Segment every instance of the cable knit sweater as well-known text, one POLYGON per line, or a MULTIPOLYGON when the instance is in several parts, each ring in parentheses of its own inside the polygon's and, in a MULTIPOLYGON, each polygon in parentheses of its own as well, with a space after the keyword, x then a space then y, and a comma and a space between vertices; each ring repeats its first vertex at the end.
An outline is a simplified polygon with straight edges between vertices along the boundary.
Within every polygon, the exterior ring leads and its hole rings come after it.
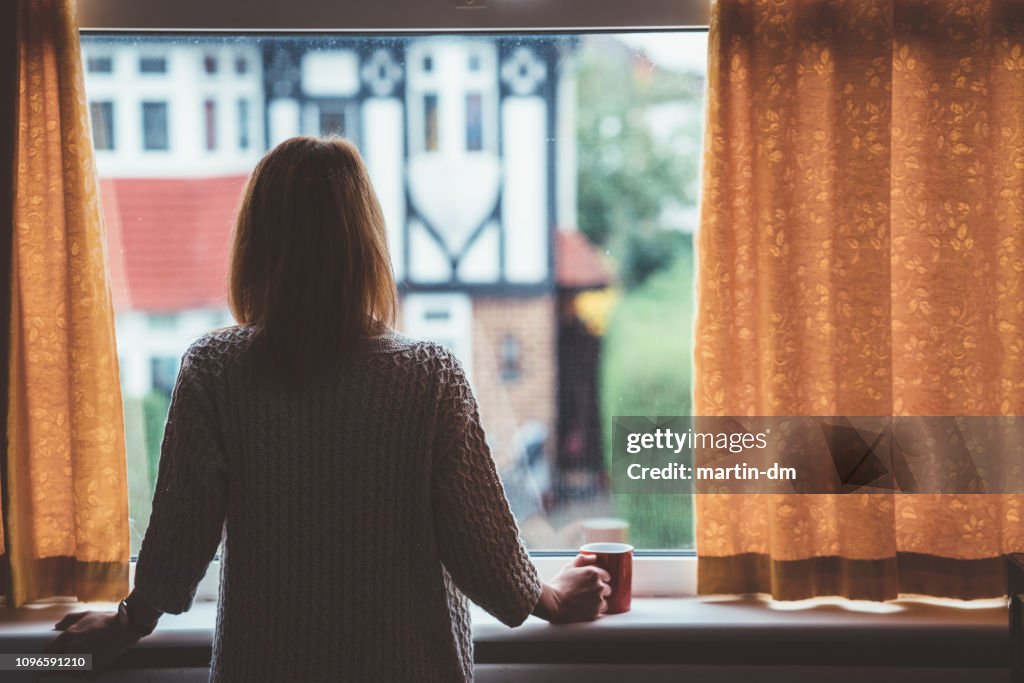
POLYGON ((271 391, 251 380, 251 328, 233 327, 206 335, 192 346, 183 359, 166 426, 151 519, 138 560, 134 587, 145 600, 162 612, 179 613, 190 608, 197 585, 222 541, 219 606, 211 669, 212 681, 388 681, 472 681, 472 645, 466 596, 512 627, 530 615, 542 588, 521 541, 481 429, 474 398, 460 364, 445 347, 389 333, 374 338, 337 373, 300 392, 271 391))

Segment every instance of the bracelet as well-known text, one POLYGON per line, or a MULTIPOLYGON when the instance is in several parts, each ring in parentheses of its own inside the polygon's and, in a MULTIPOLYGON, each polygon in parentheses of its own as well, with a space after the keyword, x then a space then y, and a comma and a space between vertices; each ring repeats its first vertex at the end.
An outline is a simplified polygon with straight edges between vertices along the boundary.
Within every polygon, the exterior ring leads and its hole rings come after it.
POLYGON ((152 633, 156 625, 156 621, 148 625, 139 625, 132 617, 128 606, 127 597, 119 603, 117 611, 117 619, 120 626, 128 632, 144 637, 152 633))

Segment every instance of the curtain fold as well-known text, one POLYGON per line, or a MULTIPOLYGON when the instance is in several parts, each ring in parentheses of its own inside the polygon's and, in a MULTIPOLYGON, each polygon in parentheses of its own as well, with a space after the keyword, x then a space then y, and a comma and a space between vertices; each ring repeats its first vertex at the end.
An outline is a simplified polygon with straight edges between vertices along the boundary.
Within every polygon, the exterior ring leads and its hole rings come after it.
MULTIPOLYGON (((0 177, 0 266, 0 358, 6 358, 8 350, 9 308, 10 298, 10 251, 13 228, 13 178, 15 169, 14 154, 16 135, 18 81, 17 56, 17 5, 13 3, 0 3, 0 164, 4 165, 0 177)), ((2 510, 6 508, 6 420, 0 418, 0 444, 4 445, 0 453, 0 522, 3 516, 2 510)), ((5 548, 3 524, 0 523, 0 595, 8 594, 9 578, 9 566, 5 548)), ((7 367, 2 365, 0 372, 4 385, 0 392, 0 416, 7 415, 7 367)))
MULTIPOLYGON (((717 0, 712 14, 698 290, 695 409, 701 415, 1024 415, 1024 128, 1024 6, 1011 0, 841 0, 833 2, 717 0)), ((861 599, 890 599, 904 592, 974 599, 1005 594, 1002 555, 1024 549, 1023 497, 1015 495, 699 495, 696 502, 700 593, 764 592, 785 600, 832 594, 861 599)))
POLYGON ((127 593, 129 546, 123 419, 106 259, 77 28, 74 0, 21 0, 18 4, 18 107, 15 159, 8 368, 5 539, 11 582, 10 600, 15 606, 40 598, 66 594, 84 600, 117 600, 127 593))

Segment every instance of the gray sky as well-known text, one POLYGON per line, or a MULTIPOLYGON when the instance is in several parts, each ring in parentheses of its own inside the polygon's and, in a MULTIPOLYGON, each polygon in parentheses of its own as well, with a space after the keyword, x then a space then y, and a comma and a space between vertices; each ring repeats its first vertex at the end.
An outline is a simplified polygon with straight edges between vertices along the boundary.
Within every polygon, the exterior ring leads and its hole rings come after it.
POLYGON ((707 33, 702 30, 683 33, 649 33, 623 34, 618 37, 631 47, 643 50, 652 61, 660 67, 676 71, 695 72, 703 74, 706 70, 707 33))

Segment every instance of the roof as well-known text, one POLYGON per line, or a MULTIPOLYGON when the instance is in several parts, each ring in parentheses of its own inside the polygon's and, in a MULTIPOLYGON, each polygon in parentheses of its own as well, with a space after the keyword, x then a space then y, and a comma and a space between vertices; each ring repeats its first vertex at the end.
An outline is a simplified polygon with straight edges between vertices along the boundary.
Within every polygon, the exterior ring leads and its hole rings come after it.
POLYGON ((566 289, 589 289, 607 286, 612 280, 612 271, 600 252, 586 237, 582 232, 574 229, 557 230, 556 253, 556 281, 559 287, 566 289))
POLYGON ((227 276, 230 241, 234 215, 247 175, 208 178, 158 178, 102 179, 100 184, 108 247, 115 310, 175 311, 179 310, 222 308, 226 305, 227 276))
MULTIPOLYGON (((100 181, 102 203, 106 227, 112 291, 116 311, 139 310, 154 312, 223 308, 226 304, 228 266, 233 219, 247 176, 233 175, 207 178, 134 178, 104 179, 100 181)), ((564 289, 588 289, 606 286, 612 281, 611 271, 598 249, 579 230, 556 230, 556 283, 564 289)))

